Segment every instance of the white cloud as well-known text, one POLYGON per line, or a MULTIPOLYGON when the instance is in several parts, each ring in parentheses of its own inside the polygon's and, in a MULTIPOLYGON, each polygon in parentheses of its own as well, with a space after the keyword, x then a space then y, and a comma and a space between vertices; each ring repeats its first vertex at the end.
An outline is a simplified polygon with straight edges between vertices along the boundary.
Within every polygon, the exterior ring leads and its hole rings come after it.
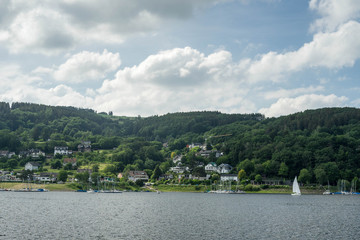
POLYGON ((80 44, 88 44, 92 42, 111 43, 121 43, 130 36, 135 34, 150 33, 160 29, 163 22, 173 19, 183 19, 192 17, 194 9, 199 7, 214 4, 217 0, 172 0, 174 1, 160 0, 147 1, 139 0, 117 0, 119 1, 105 0, 99 1, 91 0, 33 1, 19 0, 1 1, 0 20, 0 40, 13 53, 20 53, 24 52, 37 53, 48 55, 55 55, 71 49, 80 44))
POLYGON ((71 33, 71 28, 68 24, 67 17, 54 10, 43 8, 35 8, 28 11, 21 12, 15 16, 8 29, 2 31, 2 35, 7 37, 2 37, 2 40, 6 40, 5 44, 9 47, 11 52, 18 53, 25 51, 33 53, 39 53, 47 55, 56 54, 65 50, 71 49, 73 46, 73 37, 71 33))
POLYGON ((270 52, 262 56, 259 60, 252 62, 249 67, 248 74, 249 79, 256 82, 266 80, 279 81, 289 74, 300 71, 307 68, 325 67, 331 69, 338 69, 344 67, 353 66, 355 62, 360 56, 360 27, 360 23, 354 21, 350 21, 339 28, 338 31, 330 33, 319 33, 314 35, 312 42, 304 44, 301 48, 296 51, 279 54, 275 52, 270 52))
POLYGON ((351 20, 358 19, 360 16, 360 2, 357 0, 311 0, 309 4, 310 9, 316 11, 320 14, 321 18, 317 19, 311 26, 311 31, 333 31, 339 26, 351 20))
POLYGON ((344 106, 348 100, 345 96, 339 97, 333 94, 327 96, 323 95, 309 94, 311 95, 304 95, 294 98, 280 98, 277 102, 273 104, 268 108, 263 108, 258 111, 263 114, 267 117, 277 117, 282 115, 286 115, 294 113, 303 111, 309 109, 315 109, 325 107, 339 107, 344 106))
POLYGON ((98 95, 95 100, 100 109, 107 111, 122 112, 132 115, 136 115, 140 113, 147 115, 179 111, 202 110, 218 110, 228 112, 252 112, 256 109, 253 103, 245 97, 249 88, 245 85, 241 86, 241 81, 238 80, 240 64, 234 63, 229 52, 223 50, 207 55, 189 47, 185 47, 160 52, 150 56, 138 65, 118 71, 115 79, 104 81, 103 85, 98 91, 98 95))
POLYGON ((64 64, 60 65, 54 73, 54 78, 59 81, 73 83, 79 83, 93 81, 97 80, 98 81, 104 78, 107 73, 114 71, 121 65, 121 61, 118 53, 111 53, 104 49, 103 53, 97 53, 85 51, 74 55, 69 58, 64 64))
POLYGON ((274 91, 270 91, 266 92, 263 94, 264 98, 268 100, 271 99, 276 99, 280 98, 291 97, 303 94, 308 94, 321 91, 324 91, 325 88, 323 86, 319 86, 313 87, 315 86, 308 86, 310 87, 305 87, 293 89, 282 89, 284 88, 274 91))

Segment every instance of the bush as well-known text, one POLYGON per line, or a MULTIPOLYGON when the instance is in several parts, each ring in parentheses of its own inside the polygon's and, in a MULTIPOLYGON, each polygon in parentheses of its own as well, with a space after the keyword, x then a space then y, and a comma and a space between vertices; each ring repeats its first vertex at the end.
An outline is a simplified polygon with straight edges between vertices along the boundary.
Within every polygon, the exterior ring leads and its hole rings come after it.
POLYGON ((253 189, 253 185, 249 184, 245 186, 244 189, 246 191, 252 191, 253 189))
POLYGON ((269 185, 263 184, 259 186, 261 187, 259 188, 264 189, 268 189, 269 187, 269 185))

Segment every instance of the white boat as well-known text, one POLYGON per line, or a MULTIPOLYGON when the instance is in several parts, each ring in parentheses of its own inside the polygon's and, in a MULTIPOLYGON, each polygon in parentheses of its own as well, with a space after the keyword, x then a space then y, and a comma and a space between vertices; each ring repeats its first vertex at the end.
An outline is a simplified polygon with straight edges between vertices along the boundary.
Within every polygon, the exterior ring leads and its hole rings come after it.
POLYGON ((293 184, 293 193, 290 195, 296 196, 300 196, 301 194, 301 193, 297 179, 297 177, 295 177, 293 184))
POLYGON ((326 191, 322 193, 324 194, 322 195, 331 195, 334 193, 331 193, 330 188, 329 181, 328 183, 328 187, 326 191))
POLYGON ((92 190, 94 189, 90 189, 86 192, 92 194, 97 192, 98 191, 92 190))

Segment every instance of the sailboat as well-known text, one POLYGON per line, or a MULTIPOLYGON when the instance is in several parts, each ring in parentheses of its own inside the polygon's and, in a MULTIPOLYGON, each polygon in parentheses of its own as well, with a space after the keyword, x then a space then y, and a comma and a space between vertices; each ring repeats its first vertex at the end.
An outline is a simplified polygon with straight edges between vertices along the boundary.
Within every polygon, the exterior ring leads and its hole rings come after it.
POLYGON ((297 179, 296 175, 293 183, 293 193, 290 195, 296 196, 300 196, 301 194, 301 193, 297 179))

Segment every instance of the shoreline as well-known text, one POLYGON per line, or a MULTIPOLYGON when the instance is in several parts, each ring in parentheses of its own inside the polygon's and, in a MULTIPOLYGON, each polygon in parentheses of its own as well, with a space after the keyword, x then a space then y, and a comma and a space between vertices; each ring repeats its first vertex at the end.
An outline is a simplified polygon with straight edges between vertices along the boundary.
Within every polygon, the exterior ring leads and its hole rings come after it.
MULTIPOLYGON (((202 186, 188 185, 183 186, 175 185, 164 185, 160 184, 152 187, 152 189, 145 187, 141 187, 134 189, 121 189, 121 191, 141 192, 150 191, 154 192, 158 191, 163 192, 184 192, 203 193, 208 190, 206 186, 200 185, 202 186)), ((45 189, 50 191, 59 192, 76 192, 77 190, 72 183, 56 184, 58 183, 48 184, 38 184, 31 184, 31 189, 45 189)), ((282 187, 271 188, 263 189, 259 191, 245 191, 245 194, 291 194, 291 189, 287 187, 281 188, 282 187)), ((13 182, 2 182, 0 185, 0 189, 17 190, 28 188, 29 184, 25 183, 13 182)), ((307 187, 302 187, 301 189, 302 195, 321 195, 325 190, 319 188, 307 187)))

